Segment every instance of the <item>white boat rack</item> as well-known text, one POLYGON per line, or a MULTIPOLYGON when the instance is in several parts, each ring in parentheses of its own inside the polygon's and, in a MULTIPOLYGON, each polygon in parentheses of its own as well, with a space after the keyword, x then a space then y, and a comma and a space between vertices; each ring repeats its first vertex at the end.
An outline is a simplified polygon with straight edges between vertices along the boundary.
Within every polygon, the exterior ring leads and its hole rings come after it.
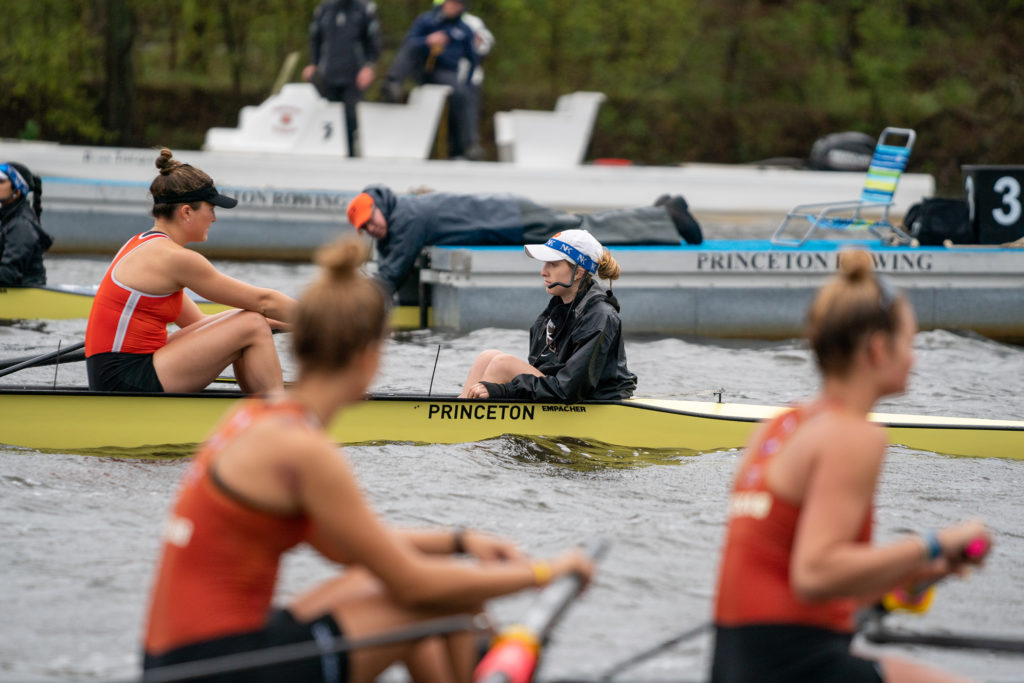
POLYGON ((600 104, 606 99, 604 93, 579 91, 559 96, 553 111, 514 110, 506 112, 496 112, 494 116, 494 129, 499 161, 508 162, 527 167, 563 167, 581 164, 585 157, 600 104))

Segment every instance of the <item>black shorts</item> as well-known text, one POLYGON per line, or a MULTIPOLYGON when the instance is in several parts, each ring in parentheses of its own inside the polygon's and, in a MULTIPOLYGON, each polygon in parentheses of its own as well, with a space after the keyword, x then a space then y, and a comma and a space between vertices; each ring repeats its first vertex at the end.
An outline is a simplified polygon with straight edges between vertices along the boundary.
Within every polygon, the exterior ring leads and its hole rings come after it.
POLYGON ((86 359, 89 388, 94 391, 163 393, 164 390, 155 370, 153 362, 153 354, 108 352, 92 355, 86 359))
POLYGON ((815 627, 792 625, 750 625, 737 627, 716 626, 711 683, 882 683, 883 679, 877 662, 854 656, 849 650, 852 635, 815 627))
MULTIPOLYGON (((287 609, 272 610, 267 626, 257 631, 231 635, 183 646, 155 657, 145 652, 143 664, 144 671, 194 661, 197 667, 202 665, 197 660, 249 652, 271 647, 316 640, 324 648, 330 647, 330 640, 341 635, 341 629, 332 616, 326 615, 307 623, 299 623, 287 609)), ((190 676, 188 680, 209 683, 267 683, 283 681, 304 681, 330 683, 345 683, 349 677, 347 652, 334 652, 295 661, 209 676, 190 676)))

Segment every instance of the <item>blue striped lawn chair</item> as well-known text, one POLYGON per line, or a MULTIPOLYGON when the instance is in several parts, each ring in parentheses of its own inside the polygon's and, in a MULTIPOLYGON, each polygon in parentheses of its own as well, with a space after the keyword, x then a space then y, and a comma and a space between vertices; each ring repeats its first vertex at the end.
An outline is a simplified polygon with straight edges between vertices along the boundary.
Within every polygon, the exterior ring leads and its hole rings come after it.
POLYGON ((851 201, 808 204, 796 206, 788 213, 771 238, 773 244, 785 246, 801 246, 817 229, 854 230, 869 230, 881 239, 884 235, 880 229, 886 228, 902 240, 910 241, 908 235, 889 221, 889 211, 893 204, 893 197, 901 175, 905 169, 916 138, 915 130, 893 127, 886 127, 879 138, 869 167, 860 199, 851 201), (782 235, 794 218, 804 218, 811 224, 801 238, 787 238, 782 235), (906 136, 905 145, 887 144, 888 136, 906 136), (864 215, 865 211, 876 212, 881 210, 881 217, 871 218, 864 215))

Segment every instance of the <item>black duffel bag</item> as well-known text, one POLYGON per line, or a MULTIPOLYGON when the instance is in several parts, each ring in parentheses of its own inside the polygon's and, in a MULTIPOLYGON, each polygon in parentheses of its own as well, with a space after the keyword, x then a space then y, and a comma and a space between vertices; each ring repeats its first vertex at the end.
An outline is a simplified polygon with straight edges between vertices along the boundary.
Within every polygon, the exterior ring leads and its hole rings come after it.
POLYGON ((969 209, 966 200, 947 198, 926 198, 922 202, 912 205, 903 218, 904 230, 922 246, 941 246, 947 240, 957 244, 977 244, 978 240, 969 216, 969 209))

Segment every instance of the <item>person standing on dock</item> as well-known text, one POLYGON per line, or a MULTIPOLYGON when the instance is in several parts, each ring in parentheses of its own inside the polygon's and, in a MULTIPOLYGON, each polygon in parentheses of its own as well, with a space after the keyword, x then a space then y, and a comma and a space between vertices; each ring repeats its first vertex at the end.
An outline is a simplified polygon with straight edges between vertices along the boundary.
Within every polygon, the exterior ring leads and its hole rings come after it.
POLYGON ((164 148, 155 163, 160 172, 150 187, 155 222, 151 229, 132 238, 117 252, 95 295, 86 330, 85 350, 90 389, 97 391, 155 392, 192 392, 202 390, 228 366, 233 365, 240 388, 247 393, 259 393, 282 388, 282 372, 271 329, 287 329, 295 304, 293 299, 274 290, 253 286, 220 273, 204 256, 185 247, 187 243, 206 241, 210 226, 216 221, 215 207, 234 208, 238 200, 219 194, 211 178, 198 168, 173 160, 171 150, 164 148), (211 301, 238 309, 206 316, 184 292, 185 287, 211 301), (173 322, 181 329, 168 336, 167 325, 173 322))
POLYGON ((596 284, 595 277, 612 281, 620 276, 620 267, 607 249, 585 230, 567 230, 556 234, 543 244, 531 244, 523 247, 528 256, 545 263, 540 271, 551 300, 531 328, 528 362, 497 350, 486 350, 478 356, 469 372, 460 398, 515 398, 572 403, 587 399, 616 400, 630 397, 636 387, 636 376, 627 368, 618 302, 610 289, 606 291, 596 284))
POLYGON ((659 198, 654 206, 580 214, 573 214, 541 206, 524 197, 508 194, 469 194, 431 193, 414 196, 398 196, 387 186, 376 184, 367 187, 349 203, 347 210, 348 222, 359 232, 364 231, 377 241, 378 277, 393 291, 398 291, 414 269, 415 262, 422 248, 433 245, 521 245, 544 241, 558 231, 572 229, 585 229, 603 244, 659 245, 676 246, 683 240, 690 244, 700 244, 703 238, 699 224, 694 220, 681 196, 659 198))
POLYGON ((267 647, 314 642, 321 649, 305 659, 226 673, 223 680, 370 682, 394 662, 404 661, 414 681, 469 683, 478 653, 476 636, 463 625, 386 645, 338 651, 339 636, 355 641, 397 633, 437 617, 479 613, 488 599, 546 584, 557 577, 577 573, 587 582, 593 571, 593 562, 579 550, 569 550, 548 561, 530 560, 509 540, 466 529, 398 529, 385 524, 372 510, 351 467, 327 429, 340 409, 362 400, 377 370, 388 335, 388 297, 375 281, 359 273, 367 252, 361 241, 350 237, 320 250, 316 259, 323 271, 301 297, 295 315, 291 345, 299 367, 297 381, 285 391, 244 401, 221 422, 213 437, 202 446, 183 480, 166 526, 144 639, 144 668, 150 672, 188 662, 200 668, 205 658, 271 652, 267 647), (272 604, 281 556, 303 542, 328 560, 346 565, 345 571, 291 600, 286 608, 272 604))
POLYGON ((839 274, 820 290, 809 312, 808 337, 824 382, 815 400, 784 411, 753 434, 738 469, 728 508, 728 527, 719 574, 715 613, 716 634, 712 670, 712 683, 748 683, 785 680, 889 683, 960 680, 913 663, 888 657, 873 662, 850 653, 855 608, 904 585, 920 588, 983 561, 992 540, 981 522, 970 521, 877 545, 871 542, 875 493, 889 443, 885 431, 866 417, 881 397, 904 392, 912 364, 916 321, 910 303, 874 274, 870 253, 859 250, 841 253, 839 274), (967 552, 976 543, 981 552, 967 552))
POLYGON ((46 284, 46 272, 42 255, 53 244, 53 238, 42 229, 40 222, 41 212, 41 182, 20 163, 0 163, 0 286, 23 287, 41 286, 46 284), (30 194, 34 201, 28 202, 30 194))
POLYGON ((309 62, 302 72, 303 79, 312 82, 322 97, 332 102, 342 102, 344 106, 349 157, 356 156, 357 105, 374 80, 376 65, 381 53, 380 30, 376 4, 366 0, 325 0, 315 9, 309 29, 309 62))

